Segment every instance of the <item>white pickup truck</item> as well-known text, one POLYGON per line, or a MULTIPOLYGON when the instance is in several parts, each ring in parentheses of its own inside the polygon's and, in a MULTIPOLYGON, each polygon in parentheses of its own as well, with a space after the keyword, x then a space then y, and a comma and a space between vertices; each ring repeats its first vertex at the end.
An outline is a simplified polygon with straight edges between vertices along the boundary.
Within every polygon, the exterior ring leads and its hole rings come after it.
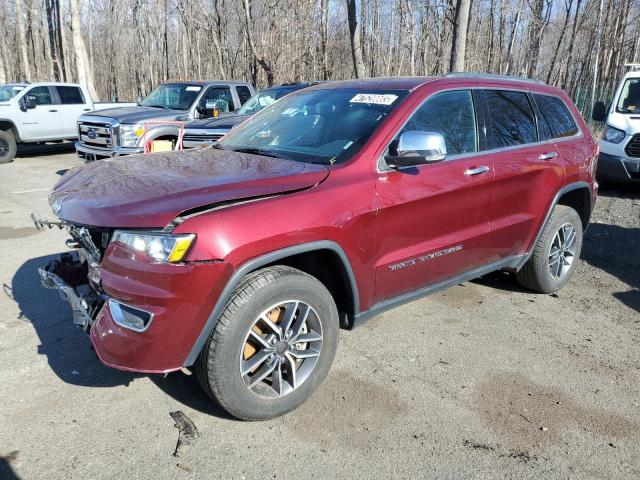
POLYGON ((137 105, 133 103, 94 103, 85 86, 75 84, 53 83, 16 83, 0 85, 0 163, 8 163, 15 157, 18 143, 36 143, 69 140, 76 139, 78 135, 77 120, 83 113, 110 108, 137 105))
POLYGON ((592 119, 606 123, 600 142, 600 152, 597 170, 597 176, 601 180, 619 183, 627 183, 640 182, 640 64, 627 64, 629 71, 625 74, 616 91, 611 104, 607 107, 604 102, 595 102, 592 119))

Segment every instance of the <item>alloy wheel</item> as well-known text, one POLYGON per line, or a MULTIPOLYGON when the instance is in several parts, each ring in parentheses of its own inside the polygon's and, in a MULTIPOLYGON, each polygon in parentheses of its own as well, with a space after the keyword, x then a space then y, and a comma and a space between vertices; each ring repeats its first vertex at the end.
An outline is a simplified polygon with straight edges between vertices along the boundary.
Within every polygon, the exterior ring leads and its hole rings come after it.
POLYGON ((5 156, 8 155, 10 147, 8 142, 5 140, 0 138, 0 158, 5 156))
POLYGON ((548 266, 550 275, 555 279, 560 279, 568 272, 575 258, 576 244, 577 237, 575 227, 569 223, 565 223, 559 229, 554 236, 550 248, 548 256, 548 266))
POLYGON ((277 304, 266 310, 254 321, 245 338, 240 355, 240 372, 246 387, 259 396, 271 398, 283 397, 297 389, 311 374, 319 358, 322 347, 322 326, 317 312, 309 305, 300 301, 292 300, 277 304))

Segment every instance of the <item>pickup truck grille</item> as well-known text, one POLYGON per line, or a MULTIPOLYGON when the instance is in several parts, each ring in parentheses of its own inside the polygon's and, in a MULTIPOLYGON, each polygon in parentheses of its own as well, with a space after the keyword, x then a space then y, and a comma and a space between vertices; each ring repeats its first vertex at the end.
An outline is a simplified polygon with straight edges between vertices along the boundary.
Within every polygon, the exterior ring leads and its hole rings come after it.
POLYGON ((201 135, 185 134, 184 136, 184 140, 193 141, 203 142, 216 141, 222 137, 224 135, 220 134, 206 135, 201 135))
POLYGON ((640 134, 635 134, 626 146, 625 151, 629 157, 640 157, 640 134))
POLYGON ((192 134, 186 133, 183 138, 183 145, 188 148, 192 148, 210 144, 220 139, 224 135, 220 134, 210 134, 206 135, 200 134, 192 134))
POLYGON ((109 150, 116 144, 115 139, 115 132, 113 128, 110 124, 106 123, 80 122, 78 126, 78 134, 79 142, 84 145, 95 148, 99 148, 109 150))

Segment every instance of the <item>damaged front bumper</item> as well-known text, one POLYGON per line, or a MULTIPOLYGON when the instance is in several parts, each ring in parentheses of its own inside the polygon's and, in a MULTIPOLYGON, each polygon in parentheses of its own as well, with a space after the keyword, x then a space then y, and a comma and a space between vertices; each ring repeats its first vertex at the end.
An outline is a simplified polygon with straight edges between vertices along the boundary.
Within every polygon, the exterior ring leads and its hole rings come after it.
POLYGON ((102 298, 94 292, 87 282, 88 269, 86 262, 80 260, 79 256, 73 253, 64 253, 57 259, 53 260, 47 265, 38 269, 41 283, 44 287, 58 290, 61 298, 69 303, 72 309, 74 323, 80 326, 88 333, 104 302, 102 298))

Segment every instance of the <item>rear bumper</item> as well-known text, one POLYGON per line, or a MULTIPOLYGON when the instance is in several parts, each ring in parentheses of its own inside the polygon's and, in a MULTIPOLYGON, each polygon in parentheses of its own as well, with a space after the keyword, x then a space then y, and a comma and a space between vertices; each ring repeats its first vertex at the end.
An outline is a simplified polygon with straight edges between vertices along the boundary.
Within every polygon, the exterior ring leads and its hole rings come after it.
POLYGON ((87 162, 103 159, 126 155, 144 153, 144 147, 117 147, 113 149, 103 149, 88 147, 76 141, 75 147, 78 157, 87 162))
POLYGON ((634 159, 613 155, 601 152, 599 156, 597 171, 597 177, 602 180, 606 180, 614 182, 622 182, 627 183, 636 182, 640 182, 640 158, 634 159))
POLYGON ((56 288, 72 308, 74 321, 87 331, 98 357, 105 365, 121 370, 146 373, 165 373, 181 369, 207 320, 221 291, 230 275, 231 267, 225 262, 209 262, 186 264, 164 264, 154 263, 118 245, 113 245, 108 248, 100 267, 101 293, 88 286, 86 263, 81 262, 73 255, 74 261, 65 263, 59 259, 40 269, 41 282, 46 288, 56 288), (145 328, 135 329, 125 325, 121 318, 124 308, 146 317, 145 328))

